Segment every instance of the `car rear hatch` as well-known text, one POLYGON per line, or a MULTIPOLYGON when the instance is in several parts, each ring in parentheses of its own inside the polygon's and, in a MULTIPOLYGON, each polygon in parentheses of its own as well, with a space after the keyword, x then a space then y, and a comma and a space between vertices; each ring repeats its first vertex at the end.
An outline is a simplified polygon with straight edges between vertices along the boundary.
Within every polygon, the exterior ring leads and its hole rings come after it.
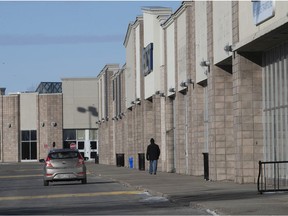
POLYGON ((83 159, 81 155, 78 152, 74 151, 65 151, 63 152, 53 152, 48 155, 49 159, 50 167, 56 169, 61 169, 70 168, 81 167, 83 163, 82 164, 83 159))
POLYGON ((77 167, 78 163, 78 158, 74 158, 72 159, 55 159, 51 160, 51 165, 52 165, 54 169, 58 169, 71 168, 77 167))

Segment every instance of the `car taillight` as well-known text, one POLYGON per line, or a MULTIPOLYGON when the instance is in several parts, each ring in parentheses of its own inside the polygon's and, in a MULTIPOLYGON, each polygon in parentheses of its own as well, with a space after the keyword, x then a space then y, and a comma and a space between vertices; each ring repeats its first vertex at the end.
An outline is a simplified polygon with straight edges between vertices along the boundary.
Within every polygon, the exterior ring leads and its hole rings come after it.
POLYGON ((46 167, 53 167, 53 165, 52 165, 50 157, 48 156, 46 159, 45 164, 46 162, 46 167))
POLYGON ((77 174, 77 175, 82 176, 86 175, 85 174, 85 172, 80 172, 78 173, 77 174))
POLYGON ((77 165, 80 166, 82 166, 84 164, 84 160, 81 154, 78 154, 78 161, 77 165))

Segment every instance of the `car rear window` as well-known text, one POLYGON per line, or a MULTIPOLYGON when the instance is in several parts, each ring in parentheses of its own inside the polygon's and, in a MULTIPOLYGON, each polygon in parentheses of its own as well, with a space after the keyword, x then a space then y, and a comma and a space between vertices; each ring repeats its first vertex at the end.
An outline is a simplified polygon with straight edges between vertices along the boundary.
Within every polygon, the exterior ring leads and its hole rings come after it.
POLYGON ((49 156, 52 159, 65 159, 74 158, 78 158, 78 152, 52 152, 54 153, 50 153, 49 156))

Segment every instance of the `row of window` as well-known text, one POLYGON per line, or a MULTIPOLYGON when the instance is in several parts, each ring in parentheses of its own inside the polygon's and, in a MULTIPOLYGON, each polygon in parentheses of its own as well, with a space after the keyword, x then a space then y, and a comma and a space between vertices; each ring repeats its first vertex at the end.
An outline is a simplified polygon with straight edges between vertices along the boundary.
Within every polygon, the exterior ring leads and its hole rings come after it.
MULTIPOLYGON (((64 140, 85 140, 85 130, 79 130, 69 129, 63 131, 63 136, 64 140)), ((37 139, 37 131, 35 130, 23 130, 25 131, 21 131, 21 141, 23 142, 36 141, 37 139)), ((97 140, 97 130, 89 130, 89 140, 97 140)))
MULTIPOLYGON (((66 141, 81 140, 85 140, 85 130, 84 130, 67 129, 63 131, 63 139, 66 141)), ((97 134, 97 130, 89 130, 89 140, 97 140, 98 138, 97 134)))
MULTIPOLYGON (((24 160, 36 160, 37 158, 37 131, 35 130, 25 130, 21 131, 21 159, 24 160)), ((64 130, 63 133, 64 142, 63 144, 63 148, 70 148, 70 144, 72 143, 76 143, 77 141, 77 148, 80 150, 84 150, 85 146, 85 130, 76 130, 70 129, 68 130, 64 130)), ((90 149, 93 150, 97 150, 97 130, 89 130, 90 149)))

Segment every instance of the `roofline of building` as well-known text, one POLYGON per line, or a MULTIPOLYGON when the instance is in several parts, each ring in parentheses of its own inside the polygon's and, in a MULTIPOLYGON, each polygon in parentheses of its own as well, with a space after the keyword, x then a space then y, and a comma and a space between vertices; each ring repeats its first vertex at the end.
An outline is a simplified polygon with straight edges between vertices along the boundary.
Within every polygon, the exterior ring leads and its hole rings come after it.
POLYGON ((130 22, 128 25, 125 37, 123 44, 126 48, 128 41, 128 40, 130 36, 132 29, 132 28, 136 28, 140 23, 140 21, 143 21, 143 16, 137 16, 135 21, 134 22, 130 22))
POLYGON ((162 14, 172 13, 172 8, 168 7, 152 7, 146 6, 148 7, 143 7, 140 9, 144 12, 151 14, 161 15, 162 14))
POLYGON ((182 3, 176 11, 172 14, 171 15, 170 17, 166 19, 167 20, 163 22, 162 27, 165 28, 166 28, 173 23, 175 19, 179 17, 185 10, 187 7, 192 5, 192 1, 183 1, 182 3))
POLYGON ((106 64, 100 72, 97 77, 98 80, 108 69, 113 70, 114 69, 115 70, 119 70, 120 68, 119 64, 113 63, 115 64, 111 63, 112 64, 106 64))
POLYGON ((79 77, 65 78, 61 78, 62 81, 72 81, 77 80, 75 81, 84 80, 94 80, 95 79, 96 81, 97 77, 96 76, 94 77, 79 77))

